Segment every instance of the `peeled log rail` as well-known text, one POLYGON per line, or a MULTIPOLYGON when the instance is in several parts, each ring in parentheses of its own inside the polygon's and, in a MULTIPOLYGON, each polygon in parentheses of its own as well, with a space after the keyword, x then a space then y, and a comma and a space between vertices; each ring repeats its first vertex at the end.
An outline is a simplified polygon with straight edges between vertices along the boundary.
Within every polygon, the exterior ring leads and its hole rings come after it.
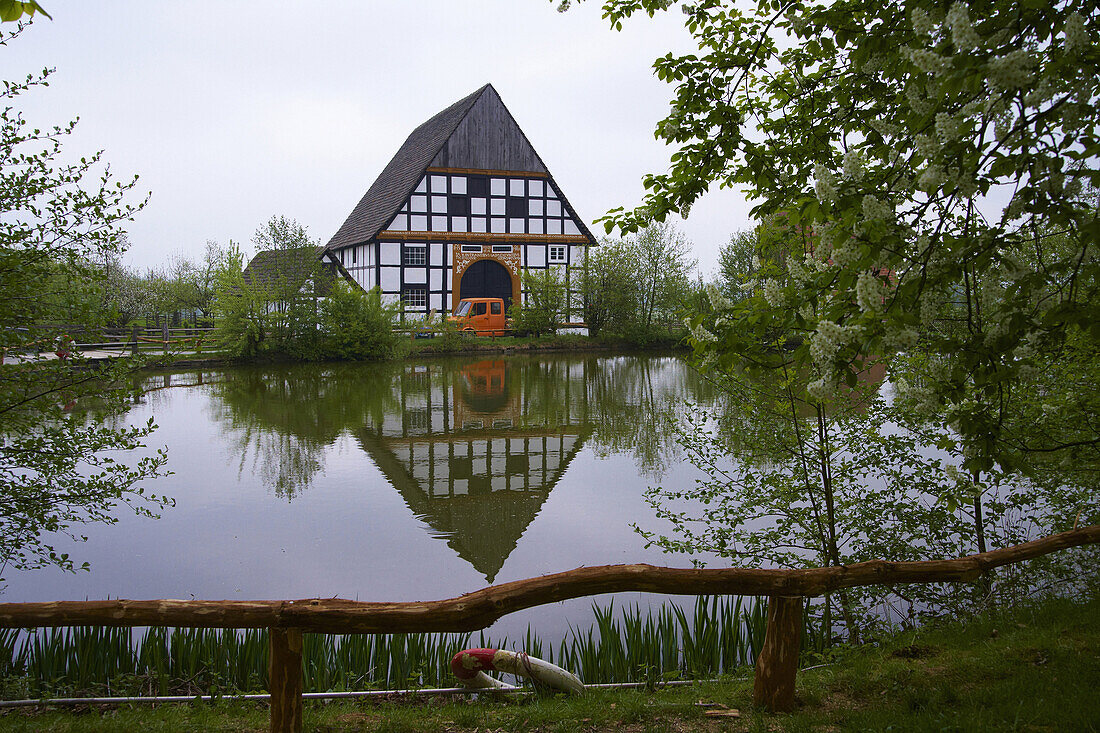
POLYGON ((686 595, 712 595, 817 596, 841 589, 866 585, 970 581, 995 568, 1045 555, 1063 549, 1100 542, 1100 525, 1092 525, 1007 548, 951 560, 892 562, 879 560, 838 567, 788 570, 742 569, 674 569, 640 564, 589 567, 492 586, 452 599, 421 602, 360 602, 342 599, 309 599, 290 601, 125 600, 0 603, 0 628, 28 628, 85 625, 129 626, 170 626, 212 628, 294 628, 304 632, 346 633, 466 632, 485 628, 504 615, 532 607, 595 594, 636 591, 686 595))

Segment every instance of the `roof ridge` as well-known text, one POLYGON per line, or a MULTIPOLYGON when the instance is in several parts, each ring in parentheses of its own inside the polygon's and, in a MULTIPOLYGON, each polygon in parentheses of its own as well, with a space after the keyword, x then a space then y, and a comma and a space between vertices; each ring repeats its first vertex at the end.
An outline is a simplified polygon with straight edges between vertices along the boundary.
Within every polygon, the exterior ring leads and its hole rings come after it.
POLYGON ((375 236, 388 222, 403 204, 432 160, 448 140, 479 99, 493 85, 486 83, 482 87, 437 113, 417 127, 411 132, 337 231, 325 246, 326 250, 366 241, 375 236))

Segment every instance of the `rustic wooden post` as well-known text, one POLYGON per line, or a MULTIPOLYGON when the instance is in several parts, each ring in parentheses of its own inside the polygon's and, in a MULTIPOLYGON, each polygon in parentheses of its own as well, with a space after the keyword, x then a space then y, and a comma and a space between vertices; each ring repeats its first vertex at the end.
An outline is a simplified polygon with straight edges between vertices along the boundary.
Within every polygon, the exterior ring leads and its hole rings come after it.
POLYGON ((799 596, 769 596, 766 632, 763 646, 757 658, 754 683, 754 703, 774 712, 784 712, 793 709, 796 673, 798 666, 803 615, 803 598, 799 596))
POLYGON ((299 629, 272 627, 269 629, 270 649, 269 678, 270 706, 270 733, 302 733, 302 652, 303 648, 302 633, 299 629))

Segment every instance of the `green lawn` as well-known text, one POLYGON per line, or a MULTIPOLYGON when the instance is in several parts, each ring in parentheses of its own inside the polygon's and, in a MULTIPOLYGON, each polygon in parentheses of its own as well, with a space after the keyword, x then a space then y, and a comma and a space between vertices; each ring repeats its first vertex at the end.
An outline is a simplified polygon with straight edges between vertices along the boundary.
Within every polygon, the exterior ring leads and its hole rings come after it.
MULTIPOLYGON (((905 633, 878 646, 841 650, 834 665, 799 673, 797 710, 791 714, 771 715, 751 707, 751 680, 736 680, 658 691, 594 691, 582 698, 539 697, 469 700, 432 699, 412 702, 306 703, 305 729, 311 731, 546 731, 838 731, 1100 731, 1100 601, 1085 603, 1052 602, 1037 609, 992 615, 961 625, 905 633), (723 717, 706 717, 707 709, 727 712, 723 717), (729 717, 726 708, 740 710, 740 717, 729 717)), ((0 715, 0 729, 34 731, 266 731, 266 705, 223 703, 129 708, 66 710, 8 710, 0 715)))

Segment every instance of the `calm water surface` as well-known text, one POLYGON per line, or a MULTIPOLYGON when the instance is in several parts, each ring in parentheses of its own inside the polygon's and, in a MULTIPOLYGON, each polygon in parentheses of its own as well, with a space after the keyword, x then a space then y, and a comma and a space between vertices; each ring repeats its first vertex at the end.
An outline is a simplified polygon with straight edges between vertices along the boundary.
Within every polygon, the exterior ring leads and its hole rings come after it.
MULTIPOLYGON (((672 428, 690 404, 714 399, 707 387, 679 358, 643 356, 566 356, 542 358, 449 359, 422 363, 314 365, 179 372, 144 378, 143 395, 125 419, 138 424, 153 416, 160 427, 151 444, 168 446, 171 475, 150 487, 177 500, 155 520, 118 511, 118 524, 86 527, 87 543, 60 542, 60 549, 93 566, 91 572, 65 573, 51 569, 8 575, 3 601, 140 598, 265 599, 341 597, 365 600, 426 600, 450 597, 484 586, 587 565, 635 562, 688 566, 690 560, 646 548, 631 523, 659 529, 641 495, 647 485, 692 485, 697 472, 679 456, 672 428)), ((589 623, 590 599, 518 613, 497 623, 493 634, 520 632, 529 622, 546 638, 562 634, 568 624, 589 623)), ((651 602, 651 598, 628 593, 620 602, 651 602)))

